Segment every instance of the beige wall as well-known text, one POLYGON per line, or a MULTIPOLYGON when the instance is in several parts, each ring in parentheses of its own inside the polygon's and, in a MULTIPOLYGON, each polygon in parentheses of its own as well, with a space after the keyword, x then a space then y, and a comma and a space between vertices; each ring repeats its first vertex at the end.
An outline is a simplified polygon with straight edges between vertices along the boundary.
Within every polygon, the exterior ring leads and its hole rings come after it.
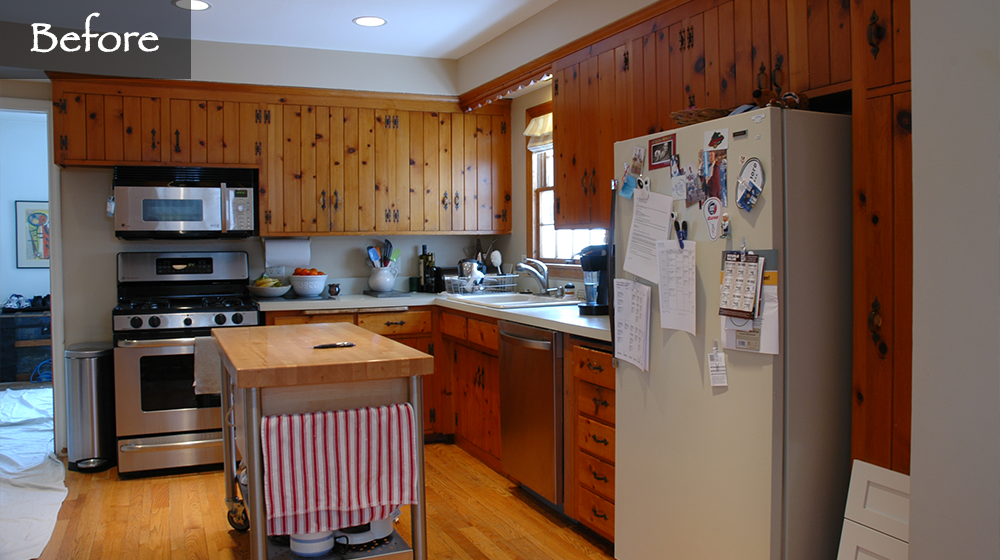
POLYGON ((930 0, 912 1, 913 214, 914 234, 913 379, 910 535, 910 559, 917 560, 1000 558, 1000 320, 1000 109, 995 92, 1000 91, 1000 5, 994 0, 963 0, 947 3, 930 0), (950 37, 945 43, 917 39, 930 36, 950 37), (955 92, 969 93, 958 100, 955 92))
POLYGON ((476 50, 458 60, 458 91, 463 93, 519 67, 543 55, 607 25, 657 1, 653 0, 620 0, 613 2, 602 0, 560 0, 476 50))
POLYGON ((192 79, 206 81, 367 91, 445 95, 458 95, 457 61, 300 48, 192 41, 192 79))

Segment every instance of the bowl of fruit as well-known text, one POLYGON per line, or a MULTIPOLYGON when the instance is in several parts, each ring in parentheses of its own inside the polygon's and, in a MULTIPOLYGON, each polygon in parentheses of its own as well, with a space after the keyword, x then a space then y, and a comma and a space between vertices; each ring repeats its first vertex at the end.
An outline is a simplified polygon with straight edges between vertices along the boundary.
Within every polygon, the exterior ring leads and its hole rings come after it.
POLYGON ((264 273, 249 286, 249 290, 251 294, 257 297, 280 297, 287 293, 291 287, 290 285, 283 283, 278 279, 269 277, 264 273))
POLYGON ((316 269, 296 268, 293 275, 288 279, 294 292, 301 297, 315 297, 320 295, 326 287, 327 275, 323 272, 316 269))

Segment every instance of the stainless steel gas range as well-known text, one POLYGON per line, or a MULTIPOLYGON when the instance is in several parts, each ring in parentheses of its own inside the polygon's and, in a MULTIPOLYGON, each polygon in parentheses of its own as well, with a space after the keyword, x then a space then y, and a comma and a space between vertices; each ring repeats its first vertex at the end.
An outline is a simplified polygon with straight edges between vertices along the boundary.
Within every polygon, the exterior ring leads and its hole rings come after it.
MULTIPOLYGON (((200 342, 211 338, 211 329, 259 325, 259 308, 248 295, 248 261, 246 252, 210 252, 160 253, 139 252, 118 254, 118 305, 113 311, 116 405, 119 473, 223 463, 220 394, 196 394, 194 387, 196 352, 215 352, 200 342)), ((209 355, 205 361, 217 360, 217 356, 209 355)))

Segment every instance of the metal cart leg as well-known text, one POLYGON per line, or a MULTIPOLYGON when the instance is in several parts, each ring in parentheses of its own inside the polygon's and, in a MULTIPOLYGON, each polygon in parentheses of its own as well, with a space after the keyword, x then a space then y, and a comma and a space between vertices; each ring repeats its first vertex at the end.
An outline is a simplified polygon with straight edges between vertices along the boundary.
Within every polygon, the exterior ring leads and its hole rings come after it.
POLYGON ((233 528, 240 531, 246 531, 249 527, 248 517, 244 502, 239 496, 238 491, 236 442, 234 393, 232 385, 233 381, 227 369, 223 367, 221 388, 222 412, 222 435, 224 470, 224 480, 226 484, 226 504, 228 521, 233 528))
POLYGON ((426 529, 425 479, 424 458, 423 431, 422 376, 410 376, 409 401, 414 411, 416 440, 414 448, 416 455, 417 467, 416 471, 418 492, 417 503, 411 506, 411 525, 412 529, 411 544, 414 560, 427 560, 426 529))
POLYGON ((248 470, 248 490, 246 498, 250 521, 250 559, 255 560, 267 560, 267 547, 265 513, 265 507, 263 495, 264 478, 261 439, 261 409, 260 388, 248 388, 245 410, 245 456, 244 461, 248 470))

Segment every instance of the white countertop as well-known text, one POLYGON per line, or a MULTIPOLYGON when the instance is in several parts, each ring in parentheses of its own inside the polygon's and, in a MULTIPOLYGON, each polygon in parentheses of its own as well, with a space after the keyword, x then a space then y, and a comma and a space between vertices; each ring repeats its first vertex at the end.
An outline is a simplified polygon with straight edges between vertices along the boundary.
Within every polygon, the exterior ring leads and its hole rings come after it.
POLYGON ((337 309, 368 310, 414 306, 438 305, 447 308, 571 334, 588 338, 611 342, 609 316, 581 316, 577 306, 569 305, 511 309, 494 309, 447 298, 445 294, 430 294, 413 292, 407 297, 386 297, 380 298, 364 295, 342 295, 332 298, 257 298, 261 311, 331 310, 337 309))

